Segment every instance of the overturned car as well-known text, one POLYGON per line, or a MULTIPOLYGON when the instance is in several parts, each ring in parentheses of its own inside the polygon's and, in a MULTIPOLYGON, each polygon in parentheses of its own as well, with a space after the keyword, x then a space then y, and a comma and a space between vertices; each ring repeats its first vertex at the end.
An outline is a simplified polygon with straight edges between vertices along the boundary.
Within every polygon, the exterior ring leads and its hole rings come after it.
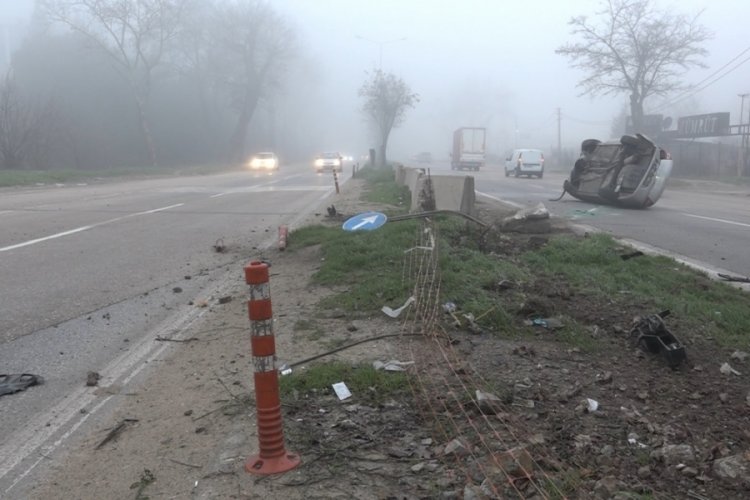
POLYGON ((672 169, 672 161, 668 153, 643 134, 625 135, 618 141, 603 142, 593 139, 583 141, 580 158, 576 162, 570 175, 563 185, 564 191, 583 201, 594 203, 607 204, 630 208, 647 208, 656 203, 662 194, 672 169))

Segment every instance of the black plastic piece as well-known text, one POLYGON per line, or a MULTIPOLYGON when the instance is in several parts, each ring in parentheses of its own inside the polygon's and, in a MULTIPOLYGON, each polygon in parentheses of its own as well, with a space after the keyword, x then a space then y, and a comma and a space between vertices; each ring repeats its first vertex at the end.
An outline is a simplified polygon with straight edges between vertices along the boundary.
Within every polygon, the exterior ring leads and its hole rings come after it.
POLYGON ((36 385, 41 385, 44 381, 41 376, 30 374, 0 374, 0 396, 11 394, 22 391, 31 386, 36 385))
POLYGON ((667 328, 663 320, 671 313, 668 309, 657 314, 650 315, 638 321, 631 331, 630 334, 634 342, 644 350, 653 354, 660 354, 671 368, 677 368, 682 362, 686 360, 686 351, 683 345, 679 341, 667 328))

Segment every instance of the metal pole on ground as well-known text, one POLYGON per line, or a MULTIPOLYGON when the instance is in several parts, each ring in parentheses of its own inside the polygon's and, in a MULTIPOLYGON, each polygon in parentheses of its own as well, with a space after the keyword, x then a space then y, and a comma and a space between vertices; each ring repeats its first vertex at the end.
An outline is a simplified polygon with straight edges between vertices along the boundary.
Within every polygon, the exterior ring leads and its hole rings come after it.
POLYGON ((244 469, 251 474, 267 475, 285 472, 299 466, 301 456, 286 451, 284 444, 279 387, 278 372, 275 366, 275 339, 273 331, 273 318, 270 291, 268 264, 258 261, 252 261, 244 267, 246 282, 250 287, 250 299, 248 303, 248 310, 251 323, 251 344, 254 368, 254 384, 255 388, 259 453, 247 458, 244 469))

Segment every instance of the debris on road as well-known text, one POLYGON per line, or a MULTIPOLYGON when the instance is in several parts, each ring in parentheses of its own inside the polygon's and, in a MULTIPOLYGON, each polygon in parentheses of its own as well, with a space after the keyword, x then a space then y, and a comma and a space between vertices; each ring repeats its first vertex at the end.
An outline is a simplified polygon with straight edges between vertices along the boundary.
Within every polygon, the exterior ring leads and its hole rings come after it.
POLYGON ((735 276, 719 273, 717 273, 719 277, 726 281, 732 282, 749 283, 750 283, 750 278, 741 276, 735 276))
POLYGON ((223 296, 218 299, 218 304, 226 304, 232 301, 232 296, 223 296))
POLYGON ((87 372, 86 386, 90 387, 97 386, 100 379, 101 379, 101 375, 98 372, 92 371, 87 372))
POLYGON ((218 238, 213 246, 213 250, 217 253, 224 253, 226 250, 226 246, 225 246, 223 238, 218 238))
POLYGON ((34 385, 40 385, 44 383, 44 379, 40 376, 31 374, 0 374, 0 396, 20 392, 34 385))
POLYGON ((97 445, 95 449, 99 449, 106 444, 119 436, 120 433, 125 429, 127 425, 133 423, 138 422, 138 419, 128 418, 124 418, 118 425, 111 429, 102 441, 97 445))

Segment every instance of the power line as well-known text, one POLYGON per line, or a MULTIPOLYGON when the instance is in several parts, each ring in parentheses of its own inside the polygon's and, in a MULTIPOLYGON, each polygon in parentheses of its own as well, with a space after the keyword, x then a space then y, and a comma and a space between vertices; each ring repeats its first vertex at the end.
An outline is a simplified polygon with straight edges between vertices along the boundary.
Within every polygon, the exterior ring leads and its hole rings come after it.
POLYGON ((652 111, 658 111, 682 101, 694 95, 720 80, 735 70, 746 62, 750 61, 750 57, 745 58, 727 71, 711 81, 708 81, 745 54, 750 51, 750 47, 747 47, 736 56, 699 82, 691 89, 685 91, 670 100, 655 107, 652 111))
POLYGON ((606 125, 611 124, 611 120, 601 121, 586 120, 577 118, 564 113, 560 113, 562 117, 577 123, 592 125, 606 125))

